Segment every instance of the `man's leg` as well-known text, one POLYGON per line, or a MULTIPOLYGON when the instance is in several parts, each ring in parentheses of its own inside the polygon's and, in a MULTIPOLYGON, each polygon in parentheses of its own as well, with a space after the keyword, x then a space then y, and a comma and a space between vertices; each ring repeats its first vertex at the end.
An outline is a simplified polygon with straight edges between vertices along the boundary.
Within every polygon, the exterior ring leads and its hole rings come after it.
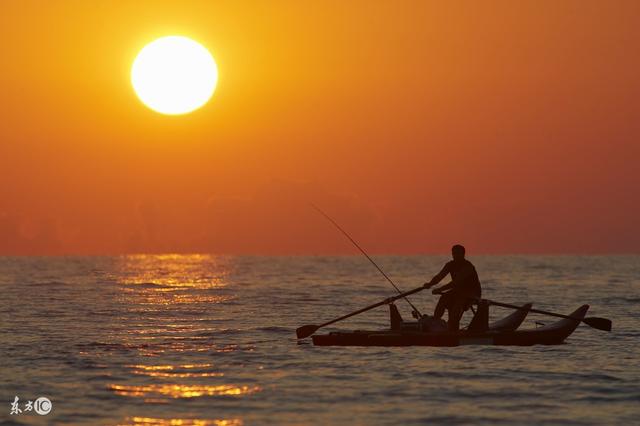
POLYGON ((448 309, 451 303, 452 299, 452 297, 450 293, 445 293, 441 295, 441 296, 434 311, 434 317, 435 319, 439 319, 443 316, 445 309, 448 309))
POLYGON ((448 327, 449 331, 455 331, 455 332, 459 331, 459 326, 461 318, 464 312, 463 305, 465 301, 458 299, 452 301, 449 306, 448 311, 448 327))

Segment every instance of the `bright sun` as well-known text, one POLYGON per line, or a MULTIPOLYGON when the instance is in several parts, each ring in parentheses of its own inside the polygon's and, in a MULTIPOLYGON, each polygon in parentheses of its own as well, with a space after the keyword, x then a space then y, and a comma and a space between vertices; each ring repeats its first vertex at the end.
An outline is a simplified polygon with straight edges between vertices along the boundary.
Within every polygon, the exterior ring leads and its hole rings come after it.
POLYGON ((133 63, 131 74, 131 82, 137 95, 146 106, 160 113, 174 115, 188 113, 204 105, 211 97, 216 87, 218 76, 217 66, 212 56, 204 46, 188 38, 180 36, 168 36, 157 39, 145 46, 139 53, 133 63))

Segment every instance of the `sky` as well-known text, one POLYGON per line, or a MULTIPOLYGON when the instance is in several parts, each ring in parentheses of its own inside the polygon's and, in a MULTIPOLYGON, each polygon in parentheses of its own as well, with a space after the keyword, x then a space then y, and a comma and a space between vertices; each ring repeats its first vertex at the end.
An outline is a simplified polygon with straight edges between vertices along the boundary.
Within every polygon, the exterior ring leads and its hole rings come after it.
POLYGON ((5 1, 0 6, 0 114, 0 255, 118 254, 122 253, 309 254, 357 254, 356 249, 309 205, 319 205, 371 253, 399 254, 446 253, 453 243, 464 243, 469 254, 547 253, 552 254, 640 253, 640 3, 636 1, 379 1, 319 2, 275 1, 219 2, 5 1), (140 103, 129 82, 133 58, 147 43, 166 35, 184 35, 204 44, 214 56, 219 70, 218 88, 208 104, 191 114, 165 117, 140 103))

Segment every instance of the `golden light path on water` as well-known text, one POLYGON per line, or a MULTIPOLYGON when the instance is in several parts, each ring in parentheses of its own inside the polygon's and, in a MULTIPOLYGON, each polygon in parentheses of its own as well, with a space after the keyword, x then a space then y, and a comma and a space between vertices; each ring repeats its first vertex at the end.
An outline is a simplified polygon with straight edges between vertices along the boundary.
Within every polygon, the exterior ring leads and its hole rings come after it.
POLYGON ((177 366, 167 365, 131 365, 129 366, 134 374, 145 375, 151 377, 171 377, 175 378, 198 377, 221 377, 225 374, 221 372, 181 372, 175 370, 184 369, 205 368, 212 367, 212 364, 194 364, 192 365, 181 365, 177 366))
MULTIPOLYGON (((136 348, 140 358, 150 360, 160 357, 179 357, 187 353, 219 353, 232 352, 236 349, 232 346, 215 347, 207 343, 220 328, 208 325, 196 312, 212 312, 216 305, 233 300, 236 296, 229 290, 226 278, 231 268, 225 261, 213 256, 201 255, 137 255, 120 258, 118 273, 114 274, 120 291, 120 303, 127 308, 127 316, 121 318, 124 330, 116 337, 128 347, 136 348)), ((145 381, 138 383, 130 378, 124 383, 111 383, 106 388, 116 396, 128 398, 141 398, 147 404, 168 404, 171 399, 190 399, 204 397, 242 397, 262 390, 260 386, 217 382, 225 376, 223 372, 216 370, 213 363, 155 363, 143 362, 126 365, 133 377, 141 377, 145 381)), ((130 424, 169 425, 201 425, 234 426, 242 425, 242 419, 168 419, 138 416, 126 418, 130 424)))
POLYGON ((261 387, 255 386, 252 387, 248 386, 220 385, 217 386, 203 385, 163 384, 153 385, 132 386, 124 385, 110 385, 109 389, 119 395, 141 397, 158 395, 167 396, 174 398, 191 398, 203 396, 218 396, 222 395, 233 396, 240 396, 260 391, 261 387))
MULTIPOLYGON (((151 357, 166 353, 178 352, 207 352, 212 349, 203 344, 194 344, 196 340, 205 341, 211 338, 206 334, 215 332, 215 328, 200 326, 200 321, 185 320, 183 315, 163 315, 166 312, 171 312, 176 306, 183 305, 187 310, 191 306, 205 306, 210 310, 217 304, 233 300, 235 296, 216 292, 227 287, 226 277, 229 272, 229 265, 221 258, 208 255, 131 255, 120 258, 119 271, 115 274, 120 285, 122 303, 138 314, 136 319, 161 315, 163 320, 150 323, 142 322, 130 322, 130 326, 123 338, 128 342, 144 340, 149 345, 137 347, 141 355, 151 357), (164 341, 174 341, 159 347, 152 344, 160 338, 164 341), (190 336, 185 340, 185 333, 190 336)), ((184 373, 183 377, 211 377, 219 374, 215 373, 184 373)), ((138 370, 133 374, 141 374, 138 370)))
POLYGON ((240 419, 216 419, 212 420, 198 419, 167 419, 144 417, 132 417, 127 419, 127 423, 120 424, 121 426, 138 425, 163 426, 241 426, 245 423, 240 419))

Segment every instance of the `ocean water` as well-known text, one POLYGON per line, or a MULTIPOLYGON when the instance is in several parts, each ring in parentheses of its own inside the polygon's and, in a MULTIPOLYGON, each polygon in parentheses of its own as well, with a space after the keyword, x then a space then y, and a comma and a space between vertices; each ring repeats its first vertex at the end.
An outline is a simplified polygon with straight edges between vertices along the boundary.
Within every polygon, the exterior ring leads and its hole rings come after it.
MULTIPOLYGON (((203 255, 141 255, 116 257, 0 258, 0 424, 145 425, 375 424, 392 425, 431 424, 536 424, 569 425, 640 424, 640 257, 502 256, 471 257, 479 272, 486 298, 519 304, 530 301, 538 308, 567 314, 586 302, 592 306, 589 315, 611 318, 614 328, 610 334, 581 325, 564 345, 524 347, 467 346, 452 348, 409 347, 401 348, 314 347, 310 340, 296 341, 294 331, 300 325, 324 322, 394 295, 394 290, 363 257, 223 257, 203 255), (26 402, 45 396, 53 403, 47 416, 26 410, 26 402), (22 413, 10 415, 15 396, 22 413)), ((434 275, 448 258, 436 256, 378 256, 376 260, 404 291, 415 288, 434 275)), ((385 306, 339 323, 326 330, 388 327, 388 312, 385 306)), ((436 299, 427 290, 410 298, 424 312, 432 312, 436 299)), ((521 327, 536 327, 535 321, 547 323, 555 319, 531 314, 521 327)), ((492 319, 509 314, 508 310, 492 307, 492 319)), ((409 318, 409 306, 398 300, 400 311, 409 318)))

